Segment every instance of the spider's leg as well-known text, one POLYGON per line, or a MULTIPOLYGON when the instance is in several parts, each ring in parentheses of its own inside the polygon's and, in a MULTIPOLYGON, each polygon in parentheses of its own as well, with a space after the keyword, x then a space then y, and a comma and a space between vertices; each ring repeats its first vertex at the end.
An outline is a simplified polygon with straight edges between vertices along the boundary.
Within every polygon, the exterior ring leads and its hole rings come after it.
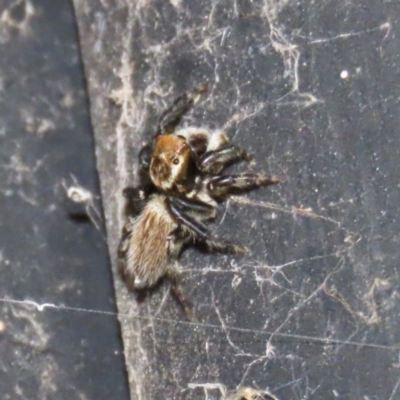
POLYGON ((201 94, 205 93, 207 91, 208 85, 205 83, 196 87, 191 90, 180 95, 169 108, 164 111, 159 120, 157 128, 157 135, 164 134, 173 133, 177 125, 178 125, 182 118, 189 110, 198 100, 201 94))
POLYGON ((260 187, 275 184, 280 182, 279 179, 259 174, 243 173, 244 174, 228 175, 222 175, 211 178, 207 185, 211 196, 216 198, 223 199, 230 195, 245 193, 260 187))
POLYGON ((194 242, 198 242, 206 247, 210 251, 225 253, 231 253, 235 254, 246 253, 248 250, 242 246, 218 239, 219 238, 214 237, 204 225, 182 211, 178 206, 168 199, 167 204, 171 213, 177 221, 179 223, 184 227, 194 242))
POLYGON ((193 320, 193 308, 192 303, 189 299, 184 291, 176 274, 168 274, 167 277, 171 284, 170 289, 172 295, 183 309, 185 312, 189 320, 193 320))
POLYGON ((173 196, 169 196, 169 203, 174 205, 176 207, 182 212, 188 213, 189 215, 193 215, 201 220, 208 220, 216 217, 216 208, 212 205, 206 203, 195 199, 191 199, 184 197, 173 196))
POLYGON ((166 275, 167 278, 170 282, 170 291, 172 295, 183 309, 190 321, 193 318, 192 305, 191 301, 189 300, 181 286, 179 276, 179 270, 177 266, 177 261, 183 245, 187 242, 190 238, 187 232, 185 232, 178 226, 167 236, 166 249, 170 262, 166 275))
POLYGON ((242 148, 230 143, 222 145, 224 146, 215 150, 206 152, 198 161, 197 164, 199 170, 206 174, 211 174, 213 175, 221 173, 223 169, 232 164, 241 161, 245 160, 250 161, 252 157, 247 151, 242 148))
POLYGON ((215 237, 211 236, 202 242, 206 249, 211 252, 217 252, 225 254, 245 254, 249 252, 249 249, 246 247, 231 243, 231 242, 221 240, 215 237))
POLYGON ((143 209, 153 189, 149 184, 148 186, 132 187, 127 187, 123 189, 122 193, 126 201, 125 210, 127 215, 138 215, 143 209))

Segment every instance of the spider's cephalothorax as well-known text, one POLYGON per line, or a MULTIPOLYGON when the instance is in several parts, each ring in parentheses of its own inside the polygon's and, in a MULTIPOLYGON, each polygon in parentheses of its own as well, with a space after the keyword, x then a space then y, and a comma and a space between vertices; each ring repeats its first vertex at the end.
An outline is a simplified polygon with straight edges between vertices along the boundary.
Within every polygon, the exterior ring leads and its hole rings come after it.
POLYGON ((179 269, 177 261, 184 245, 198 244, 211 251, 237 254, 247 252, 246 248, 215 237, 203 223, 215 218, 218 204, 231 195, 248 192, 259 187, 277 183, 277 179, 258 174, 246 173, 230 175, 222 173, 226 167, 240 161, 252 159, 250 155, 243 149, 231 143, 223 132, 217 131, 212 133, 202 128, 190 128, 175 130, 183 116, 206 89, 206 85, 202 85, 182 95, 162 114, 154 140, 143 148, 139 156, 142 172, 150 178, 146 184, 138 188, 126 188, 123 193, 127 201, 127 221, 124 227, 119 250, 120 270, 128 285, 137 290, 148 289, 155 285, 161 278, 166 277, 171 281, 171 291, 185 309, 186 313, 191 317, 191 306, 179 287, 179 269))
POLYGON ((171 134, 166 134, 164 135, 160 135, 156 138, 150 164, 149 174, 151 179, 155 186, 165 191, 175 190, 179 192, 187 178, 189 166, 191 160, 190 149, 188 144, 185 138, 171 134))

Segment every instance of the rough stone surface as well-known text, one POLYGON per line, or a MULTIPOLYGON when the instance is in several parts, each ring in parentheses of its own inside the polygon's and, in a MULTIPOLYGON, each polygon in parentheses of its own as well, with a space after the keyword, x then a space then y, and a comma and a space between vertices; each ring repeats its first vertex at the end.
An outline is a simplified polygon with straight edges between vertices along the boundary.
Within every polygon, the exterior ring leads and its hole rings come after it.
POLYGON ((308 0, 227 1, 141 0, 88 1, 74 0, 89 91, 104 205, 132 399, 219 399, 224 387, 251 386, 269 390, 281 399, 395 399, 400 397, 399 348, 399 211, 399 105, 400 85, 399 2, 308 0), (255 162, 245 168, 282 177, 283 184, 233 199, 221 209, 220 218, 213 229, 221 236, 233 238, 252 249, 250 255, 240 258, 187 251, 181 259, 184 284, 193 301, 199 322, 189 323, 168 294, 166 285, 139 306, 116 274, 116 251, 123 222, 121 188, 136 181, 138 150, 152 134, 157 116, 180 92, 207 80, 211 91, 182 124, 225 129, 230 137, 255 155, 255 162))

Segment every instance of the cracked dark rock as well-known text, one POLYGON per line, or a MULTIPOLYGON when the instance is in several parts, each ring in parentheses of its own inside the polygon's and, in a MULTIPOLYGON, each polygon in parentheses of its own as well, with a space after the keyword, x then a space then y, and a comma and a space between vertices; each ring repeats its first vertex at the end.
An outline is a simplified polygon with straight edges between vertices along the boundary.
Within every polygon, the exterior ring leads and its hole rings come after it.
POLYGON ((396 243, 387 238, 396 236, 397 211, 393 207, 400 192, 391 185, 398 169, 387 162, 395 159, 398 150, 386 144, 395 143, 393 114, 389 110, 399 89, 388 85, 393 65, 394 27, 391 17, 400 7, 388 3, 384 8, 369 1, 368 8, 351 2, 340 8, 335 2, 247 1, 200 2, 175 1, 131 2, 119 1, 101 5, 75 0, 97 146, 98 163, 108 227, 110 251, 113 262, 123 222, 121 189, 136 181, 138 151, 151 134, 158 116, 176 95, 205 80, 211 85, 207 98, 184 120, 183 125, 225 130, 230 138, 256 155, 251 169, 282 177, 282 184, 228 201, 215 228, 219 235, 238 239, 252 251, 242 258, 187 251, 181 259, 184 283, 193 301, 200 322, 188 323, 168 295, 168 286, 163 287, 144 304, 138 305, 114 271, 132 398, 220 398, 213 385, 266 387, 280 398, 321 398, 334 395, 341 398, 396 397, 399 374, 393 366, 399 356, 393 318, 399 307, 397 298, 396 243), (362 378, 367 374, 383 384, 373 387, 362 378), (389 184, 392 194, 383 195, 389 184))
MULTIPOLYGON (((400 6, 395 2, 358 2, 266 0, 247 1, 121 0, 103 1, 73 0, 79 35, 79 51, 84 65, 101 191, 97 195, 93 158, 90 173, 81 173, 77 163, 91 153, 91 141, 87 139, 87 153, 59 149, 60 132, 90 131, 88 119, 80 114, 87 107, 82 76, 78 89, 68 83, 73 64, 79 68, 78 47, 61 48, 62 40, 54 40, 53 64, 39 63, 41 74, 33 74, 18 56, 56 29, 49 21, 43 33, 38 27, 39 18, 52 19, 49 0, 8 1, 0 13, 0 43, 18 62, 19 73, 13 76, 4 57, 0 62, 2 103, 0 139, 7 138, 11 130, 24 132, 1 153, 2 207, 6 215, 16 215, 17 205, 34 210, 26 219, 57 212, 56 229, 62 221, 77 232, 68 237, 69 248, 90 240, 104 244, 97 212, 101 195, 107 228, 107 238, 131 399, 220 399, 233 395, 232 390, 266 391, 280 399, 395 399, 400 396, 399 353, 398 205, 400 201, 398 156, 399 37, 400 6), (165 283, 140 305, 117 273, 116 252, 124 220, 122 188, 137 183, 138 152, 154 132, 157 117, 178 94, 207 80, 210 91, 180 124, 224 130, 230 138, 255 156, 247 168, 282 178, 281 184, 232 198, 221 207, 217 222, 209 227, 220 237, 236 240, 252 251, 243 257, 201 253, 194 248, 186 251, 180 259, 184 287, 194 304, 197 321, 188 321, 169 293, 165 283), (73 185, 93 193, 78 211, 96 218, 95 224, 67 220, 66 192, 73 185), (39 76, 47 83, 42 89, 28 85, 39 76), (72 165, 62 165, 63 157, 72 159, 72 165), (71 118, 77 115, 81 125, 71 118)), ((117 349, 118 331, 115 320, 99 320, 116 312, 109 304, 113 294, 93 271, 86 282, 68 276, 63 268, 49 274, 68 259, 75 268, 99 263, 102 273, 107 274, 107 251, 99 245, 87 253, 65 253, 53 241, 49 251, 40 250, 40 261, 24 281, 25 266, 44 241, 36 239, 23 256, 5 245, 0 251, 5 291, 4 316, 0 322, 0 333, 9 328, 13 352, 28 348, 20 368, 33 374, 36 390, 26 379, 19 390, 33 398, 73 397, 92 398, 129 397, 122 389, 125 378, 110 373, 108 382, 101 371, 84 369, 86 382, 63 387, 63 381, 76 379, 69 364, 89 366, 91 352, 84 353, 87 343, 101 348, 105 371, 114 371, 110 348, 117 349), (34 360, 64 336, 51 321, 66 321, 64 305, 72 305, 83 328, 70 330, 82 339, 80 346, 63 350, 65 365, 53 353, 32 372, 34 360), (50 303, 56 306, 36 309, 9 301, 13 299, 33 299, 38 304, 50 303), (89 295, 99 296, 107 292, 93 308, 89 295), (28 279, 39 289, 29 297, 28 279), (95 375, 101 377, 95 385, 86 383, 95 375), (54 286, 41 286, 47 275, 54 286), (107 344, 94 345, 99 334, 107 344), (86 318, 94 327, 86 337, 87 329, 86 318), (90 310, 104 311, 111 314, 90 314, 90 310), (96 251, 100 259, 88 259, 96 251)), ((42 237, 40 228, 21 239, 23 243, 42 237)), ((31 57, 48 54, 40 45, 31 57)), ((4 218, 4 225, 11 228, 13 220, 4 218)), ((0 349, 10 358, 9 345, 0 349)))

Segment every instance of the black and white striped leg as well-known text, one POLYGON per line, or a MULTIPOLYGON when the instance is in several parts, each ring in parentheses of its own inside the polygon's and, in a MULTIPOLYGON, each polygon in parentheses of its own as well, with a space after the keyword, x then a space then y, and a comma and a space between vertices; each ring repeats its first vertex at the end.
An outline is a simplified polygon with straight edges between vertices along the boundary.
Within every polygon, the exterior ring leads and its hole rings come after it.
POLYGON ((221 173, 224 168, 237 162, 245 160, 250 161, 252 157, 247 151, 239 147, 232 144, 225 144, 224 146, 216 150, 210 151, 205 154, 198 160, 197 165, 200 170, 204 173, 213 175, 221 173))
POLYGON ((207 185, 212 197, 223 199, 232 194, 239 194, 248 192, 260 187, 275 184, 280 182, 279 179, 258 174, 244 173, 243 174, 229 175, 224 176, 224 175, 217 176, 210 179, 207 185))
POLYGON ((212 236, 208 229, 204 225, 182 211, 182 209, 172 202, 168 201, 167 203, 171 213, 177 221, 179 223, 183 226, 190 236, 193 242, 201 244, 205 246, 207 250, 224 253, 239 254, 246 253, 248 250, 244 247, 224 241, 212 236))
POLYGON ((216 217, 216 208, 206 203, 193 199, 189 199, 185 197, 169 196, 168 200, 170 204, 175 206, 177 208, 182 212, 186 213, 192 216, 194 215, 197 219, 202 221, 209 220, 216 217))

